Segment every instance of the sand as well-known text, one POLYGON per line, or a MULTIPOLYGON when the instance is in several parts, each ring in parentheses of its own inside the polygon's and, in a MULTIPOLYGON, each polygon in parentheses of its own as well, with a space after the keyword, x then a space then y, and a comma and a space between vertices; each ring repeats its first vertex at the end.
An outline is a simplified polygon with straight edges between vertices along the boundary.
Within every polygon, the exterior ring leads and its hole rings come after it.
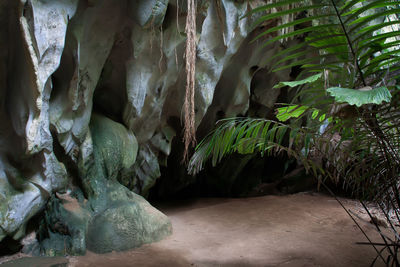
MULTIPOLYGON (((372 247, 354 243, 367 241, 354 223, 337 202, 331 197, 313 193, 303 193, 287 196, 270 196, 236 199, 196 199, 164 204, 157 207, 171 218, 174 233, 162 241, 124 252, 116 252, 100 255, 89 252, 84 256, 52 259, 24 258, 5 264, 10 266, 46 266, 45 260, 51 260, 48 266, 55 265, 54 260, 65 266, 77 267, 88 266, 242 266, 369 266, 377 254, 372 247), (35 260, 42 260, 36 265, 35 260)), ((346 207, 363 217, 367 218, 357 202, 343 199, 346 207)), ((372 225, 367 222, 362 222, 363 227, 373 240, 381 242, 372 225)), ((383 266, 382 261, 375 266, 383 266)))

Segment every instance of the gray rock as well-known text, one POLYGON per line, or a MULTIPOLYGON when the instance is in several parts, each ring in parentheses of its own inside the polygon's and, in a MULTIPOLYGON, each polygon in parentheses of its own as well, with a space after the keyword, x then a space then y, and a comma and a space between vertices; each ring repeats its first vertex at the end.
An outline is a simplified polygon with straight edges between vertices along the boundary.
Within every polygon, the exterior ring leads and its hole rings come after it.
POLYGON ((40 242, 40 249, 42 254, 48 256, 80 255, 84 255, 86 251, 86 235, 89 221, 91 217, 91 212, 81 206, 84 204, 79 202, 67 194, 57 194, 57 197, 52 197, 48 203, 47 208, 38 233, 38 238, 40 242))
POLYGON ((88 196, 90 206, 93 211, 93 220, 89 223, 87 245, 90 250, 100 253, 104 253, 114 250, 122 250, 139 246, 145 243, 157 241, 170 234, 172 229, 168 218, 154 208, 145 200, 118 183, 122 172, 128 177, 129 171, 135 162, 137 153, 137 143, 133 134, 123 126, 107 118, 93 114, 90 129, 92 136, 93 156, 91 162, 82 164, 86 168, 81 171, 84 181, 84 187, 88 196))
POLYGON ((140 246, 143 244, 158 241, 172 233, 172 227, 167 217, 149 204, 148 202, 138 195, 120 186, 119 190, 115 189, 118 194, 115 194, 115 191, 110 194, 114 194, 114 204, 110 206, 107 210, 97 215, 90 224, 88 234, 88 249, 98 253, 102 253, 124 250, 140 246))
MULTIPOLYGON (((93 114, 91 119, 90 130, 80 155, 80 172, 83 182, 83 187, 88 198, 87 202, 80 203, 69 196, 64 196, 65 204, 53 197, 47 208, 45 218, 40 232, 41 248, 44 254, 50 256, 84 254, 87 246, 90 250, 100 253, 131 248, 159 240, 171 233, 171 225, 167 217, 155 209, 145 200, 117 182, 123 172, 128 177, 136 158, 138 149, 136 139, 132 132, 128 130, 122 125, 100 115, 93 114)), ((61 195, 56 195, 62 199, 61 195)))
MULTIPOLYGON (((1 143, 0 150, 0 181, 2 185, 0 191, 0 223, 3 233, 11 236, 15 239, 21 239, 25 234, 26 224, 30 218, 42 209, 51 192, 62 189, 66 185, 67 173, 64 165, 58 161, 53 152, 52 139, 49 128, 49 100, 52 87, 52 82, 50 76, 59 66, 64 44, 68 18, 74 15, 77 1, 24 1, 16 2, 8 5, 9 12, 8 21, 9 30, 8 34, 10 47, 4 49, 9 50, 9 59, 13 58, 13 65, 9 66, 9 70, 13 70, 8 77, 7 100, 1 103, 1 116, 3 127, 0 136, 1 143), (14 29, 21 34, 21 38, 11 35, 14 29), (15 20, 19 20, 20 24, 15 24, 15 20)), ((7 90, 2 86, 1 91, 7 90)))
POLYGON ((141 147, 138 155, 138 159, 134 166, 135 175, 140 185, 137 185, 134 189, 143 196, 147 196, 151 187, 155 184, 156 180, 161 175, 157 156, 153 151, 151 147, 147 145, 141 147))
POLYGON ((70 25, 69 37, 66 41, 67 48, 64 52, 64 57, 69 59, 63 64, 61 64, 59 72, 55 73, 55 77, 63 81, 51 101, 50 108, 51 115, 50 119, 58 134, 58 138, 65 151, 72 159, 76 161, 80 146, 84 140, 88 130, 93 106, 93 95, 104 65, 114 42, 114 34, 118 30, 122 20, 123 4, 115 5, 115 1, 105 0, 103 1, 98 1, 89 8, 81 7, 77 12, 76 16, 71 20, 70 25))
MULTIPOLYGON (((161 175, 160 166, 167 166, 172 142, 180 138, 182 107, 185 90, 185 70, 184 66, 186 2, 173 0, 92 1, 72 0, 22 0, 0 2, 0 49, 0 241, 7 235, 20 240, 25 234, 26 224, 33 216, 46 207, 48 220, 43 222, 47 235, 41 237, 41 248, 46 255, 62 254, 65 247, 60 240, 69 239, 67 254, 83 253, 87 244, 95 251, 110 251, 111 246, 123 249, 160 239, 169 233, 170 225, 167 218, 153 209, 146 201, 132 193, 128 189, 146 196, 161 175), (65 192, 77 185, 82 184, 79 207, 86 217, 73 222, 68 220, 79 215, 64 208, 68 203, 61 200, 56 204, 46 205, 47 200, 56 193, 65 192), (79 224, 80 234, 64 233, 50 229, 54 218, 64 223, 70 230, 79 224), (95 230, 106 228, 104 235, 94 236, 95 230), (91 238, 86 240, 86 230, 91 238), (126 232, 126 227, 132 227, 131 231, 126 232)), ((271 88, 277 80, 287 80, 288 72, 270 74, 265 60, 280 48, 271 46, 265 51, 258 49, 263 42, 250 42, 261 30, 250 27, 258 15, 239 19, 250 10, 265 3, 261 0, 247 2, 230 0, 214 1, 198 0, 197 6, 196 121, 196 126, 204 133, 212 129, 216 120, 225 116, 234 116, 248 112, 250 99, 269 111, 280 92, 271 88)), ((179 168, 165 191, 178 189, 194 181, 196 177, 188 177, 177 160, 179 168)))
POLYGON ((164 19, 168 4, 168 0, 136 0, 132 1, 129 1, 129 11, 130 15, 140 26, 145 28, 150 27, 157 27, 161 25, 164 19))

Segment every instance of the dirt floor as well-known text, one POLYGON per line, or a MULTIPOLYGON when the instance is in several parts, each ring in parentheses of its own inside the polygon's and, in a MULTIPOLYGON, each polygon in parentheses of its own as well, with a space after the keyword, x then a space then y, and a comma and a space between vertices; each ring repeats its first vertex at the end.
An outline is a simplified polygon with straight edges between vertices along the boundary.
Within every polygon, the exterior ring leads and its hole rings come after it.
MULTIPOLYGON (((171 218, 174 231, 173 235, 162 241, 125 252, 116 252, 100 255, 89 252, 83 257, 56 258, 22 258, 8 262, 3 266, 57 266, 103 266, 264 266, 369 266, 376 255, 375 251, 369 246, 354 244, 358 242, 366 242, 365 238, 346 213, 334 199, 323 195, 312 193, 303 193, 289 196, 269 196, 239 199, 201 199, 164 205, 159 208, 171 218)), ((343 200, 345 206, 362 217, 367 217, 355 200, 343 200)), ((363 222, 363 229, 376 241, 380 241, 371 224, 363 222)), ((383 266, 380 262, 375 266, 383 266)))

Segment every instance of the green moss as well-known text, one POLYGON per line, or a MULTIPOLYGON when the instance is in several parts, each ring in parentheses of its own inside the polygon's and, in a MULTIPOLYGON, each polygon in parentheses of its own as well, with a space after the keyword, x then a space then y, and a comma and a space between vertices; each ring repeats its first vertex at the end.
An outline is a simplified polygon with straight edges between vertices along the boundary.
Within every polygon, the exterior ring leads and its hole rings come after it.
POLYGON ((115 122, 105 117, 102 117, 98 115, 93 115, 90 126, 93 142, 96 160, 101 163, 103 169, 106 173, 108 179, 116 179, 120 171, 125 168, 130 168, 134 163, 136 159, 138 149, 138 145, 135 137, 132 132, 128 131, 123 125, 115 122))
POLYGON ((41 250, 43 255, 50 256, 79 255, 85 254, 86 250, 86 234, 91 215, 90 211, 80 206, 75 206, 74 210, 67 210, 64 206, 61 200, 53 196, 49 201, 47 207, 45 214, 40 226, 38 234, 39 241, 41 242, 41 250))

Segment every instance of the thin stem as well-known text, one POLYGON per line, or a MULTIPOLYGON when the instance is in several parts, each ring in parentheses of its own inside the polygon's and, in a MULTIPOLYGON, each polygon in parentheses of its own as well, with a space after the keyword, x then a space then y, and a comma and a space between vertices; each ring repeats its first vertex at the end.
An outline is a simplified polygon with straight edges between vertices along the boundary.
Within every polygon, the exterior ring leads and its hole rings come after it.
POLYGON ((396 238, 396 240, 398 240, 400 236, 399 235, 396 230, 391 220, 387 211, 385 211, 385 209, 382 204, 382 203, 378 202, 380 203, 377 203, 381 210, 385 216, 390 225, 391 229, 392 229, 394 234, 396 238))
POLYGON ((342 203, 336 196, 329 188, 325 183, 321 181, 321 183, 324 187, 341 206, 350 217, 368 241, 373 247, 378 254, 379 257, 386 263, 386 262, 381 253, 376 247, 370 239, 366 233, 354 218, 351 214, 345 207, 342 203))
MULTIPOLYGON (((366 211, 368 215, 371 219, 372 222, 375 226, 377 230, 385 244, 391 255, 395 255, 394 254, 389 245, 386 239, 376 221, 372 215, 369 210, 366 206, 364 202, 360 200, 360 202, 366 211)), ((390 241, 392 242, 391 239, 390 241)))
POLYGON ((335 10, 335 12, 339 20, 341 26, 346 38, 348 44, 352 54, 355 61, 356 66, 358 71, 360 75, 360 77, 364 86, 367 86, 367 84, 364 78, 363 72, 362 71, 359 65, 358 59, 355 52, 350 38, 348 34, 339 12, 335 3, 334 4, 334 0, 331 0, 331 2, 335 10))

